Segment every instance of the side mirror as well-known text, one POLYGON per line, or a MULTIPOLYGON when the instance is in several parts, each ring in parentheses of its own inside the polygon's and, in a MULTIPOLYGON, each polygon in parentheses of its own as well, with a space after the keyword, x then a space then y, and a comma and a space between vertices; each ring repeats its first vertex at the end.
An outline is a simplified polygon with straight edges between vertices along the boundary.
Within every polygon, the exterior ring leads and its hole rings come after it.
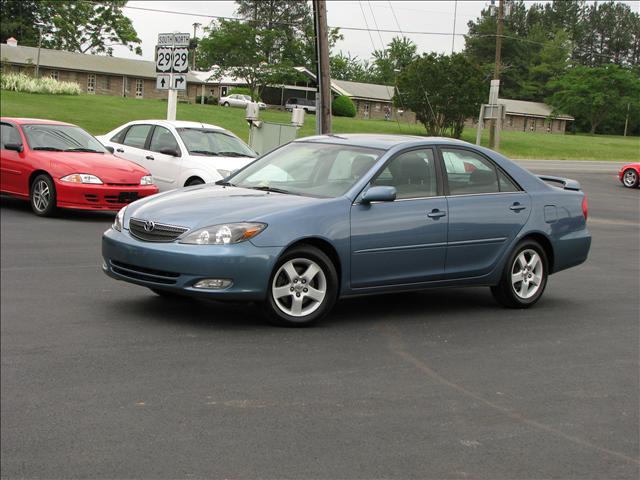
POLYGON ((7 150, 15 151, 19 153, 23 151, 23 146, 22 144, 18 144, 8 143, 4 145, 4 148, 7 150))
POLYGON ((373 186, 366 191, 362 197, 361 202, 364 204, 369 204, 372 202, 390 202, 395 200, 397 195, 396 187, 390 186, 373 186))
POLYGON ((109 153, 114 154, 115 152, 114 148, 111 146, 105 146, 105 148, 109 153))
POLYGON ((169 155, 175 157, 179 157, 180 155, 180 153, 174 149, 170 148, 162 148, 164 149, 160 149, 159 153, 166 155, 169 155))

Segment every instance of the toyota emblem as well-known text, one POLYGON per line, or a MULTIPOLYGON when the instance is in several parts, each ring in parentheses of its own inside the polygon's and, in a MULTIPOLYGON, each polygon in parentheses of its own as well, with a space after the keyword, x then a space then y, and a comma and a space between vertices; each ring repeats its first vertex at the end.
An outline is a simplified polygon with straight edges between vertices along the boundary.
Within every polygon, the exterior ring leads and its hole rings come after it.
POLYGON ((144 224, 144 230, 147 232, 151 232, 153 231, 155 227, 155 223, 153 221, 147 220, 146 220, 144 224))

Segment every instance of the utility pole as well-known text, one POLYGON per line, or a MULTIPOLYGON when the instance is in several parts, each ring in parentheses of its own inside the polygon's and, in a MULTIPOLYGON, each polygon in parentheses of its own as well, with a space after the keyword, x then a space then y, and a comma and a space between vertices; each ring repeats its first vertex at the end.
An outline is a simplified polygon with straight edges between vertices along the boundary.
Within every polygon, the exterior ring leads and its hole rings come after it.
MULTIPOLYGON (((490 103, 498 104, 500 75, 501 57, 502 37, 503 33, 504 11, 504 0, 499 0, 499 4, 497 18, 497 33, 496 38, 495 61, 494 73, 493 80, 498 82, 491 82, 497 87, 495 92, 490 96, 490 103), (491 100, 495 97, 494 101, 491 100)), ((496 148, 496 136, 499 136, 499 132, 496 132, 497 122, 495 118, 490 120, 489 143, 489 148, 493 149, 496 148)), ((499 109, 492 109, 496 112, 499 112, 499 109)))
POLYGON ((328 36, 327 19, 326 0, 313 0, 314 26, 315 24, 317 63, 317 78, 319 99, 319 103, 316 114, 317 116, 317 134, 327 134, 331 133, 331 92, 329 62, 329 55, 328 36))
POLYGON ((201 23, 196 22, 192 24, 192 25, 194 29, 193 38, 193 43, 192 66, 192 70, 194 70, 195 72, 196 64, 196 60, 197 38, 197 30, 201 25, 201 23))
POLYGON ((44 25, 40 23, 36 24, 36 25, 39 31, 39 37, 38 46, 37 59, 35 71, 35 78, 39 78, 40 55, 42 41, 43 31, 44 25))
POLYGON ((628 124, 630 108, 630 103, 628 103, 627 107, 627 111, 625 120, 624 133, 624 137, 628 136, 627 135, 628 124))
POLYGON ((457 21, 457 0, 455 0, 454 5, 454 13, 453 26, 452 43, 452 47, 451 52, 453 56, 454 51, 455 43, 456 19, 457 21))

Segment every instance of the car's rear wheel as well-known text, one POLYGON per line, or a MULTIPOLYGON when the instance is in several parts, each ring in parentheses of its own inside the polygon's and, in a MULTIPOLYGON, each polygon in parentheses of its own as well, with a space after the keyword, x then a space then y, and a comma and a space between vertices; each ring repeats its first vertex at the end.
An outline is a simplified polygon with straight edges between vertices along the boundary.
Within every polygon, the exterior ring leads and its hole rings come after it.
POLYGON ((223 105, 224 107, 228 107, 230 106, 229 102, 224 102, 223 105))
POLYGON ((506 265, 500 282, 497 286, 491 287, 492 294, 498 302, 509 308, 527 308, 537 302, 542 295, 546 286, 548 274, 548 264, 547 255, 541 245, 533 240, 525 240, 514 249, 506 265))
POLYGON ((638 186, 638 173, 633 169, 628 169, 623 172, 623 182, 624 186, 630 188, 634 188, 638 186))
POLYGON ((306 245, 295 247, 288 251, 279 259, 270 278, 269 287, 264 309, 268 319, 271 323, 281 326, 297 327, 308 326, 319 320, 329 312, 336 301, 338 290, 338 279, 336 269, 331 260, 320 250, 312 246, 306 245))
POLYGON ((55 186, 53 180, 47 174, 40 174, 32 181, 30 192, 30 201, 33 212, 37 215, 42 216, 51 216, 55 213, 57 200, 55 186))

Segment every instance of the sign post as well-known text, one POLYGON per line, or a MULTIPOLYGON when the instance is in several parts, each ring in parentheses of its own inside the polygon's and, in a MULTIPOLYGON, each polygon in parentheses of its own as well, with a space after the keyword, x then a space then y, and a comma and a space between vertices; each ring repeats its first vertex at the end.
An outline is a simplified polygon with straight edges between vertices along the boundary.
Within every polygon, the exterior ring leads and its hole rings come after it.
POLYGON ((186 73, 188 72, 188 48, 190 37, 189 33, 169 33, 159 34, 156 49, 156 70, 157 74, 156 85, 156 89, 168 89, 167 120, 176 120, 176 115, 178 92, 180 90, 186 91, 187 83, 186 73))

